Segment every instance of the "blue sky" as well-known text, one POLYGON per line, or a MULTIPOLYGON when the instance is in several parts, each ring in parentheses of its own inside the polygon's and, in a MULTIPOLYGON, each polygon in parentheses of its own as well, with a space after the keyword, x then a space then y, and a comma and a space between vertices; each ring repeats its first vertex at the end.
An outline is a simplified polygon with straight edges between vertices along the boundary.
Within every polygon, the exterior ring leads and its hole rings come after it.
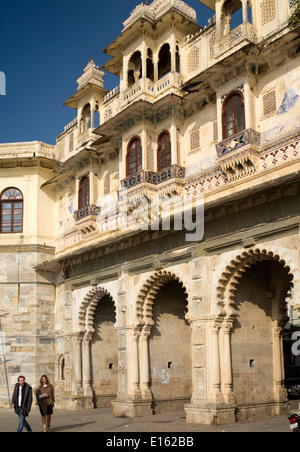
MULTIPOLYGON (((62 106, 63 102, 76 92, 77 86, 76 80, 80 77, 89 59, 93 57, 97 65, 101 67, 109 58, 101 51, 120 34, 123 27, 123 23, 129 16, 131 12, 143 0, 112 0, 108 1, 92 0, 85 2, 74 0, 54 0, 42 2, 38 0, 17 1, 11 0, 7 2, 1 2, 0 19, 0 70, 6 74, 6 96, 0 96, 0 143, 38 140, 54 145, 56 137, 63 131, 64 125, 68 124, 75 116, 75 111, 62 106)), ((213 16, 213 12, 204 6, 197 0, 187 0, 187 3, 196 9, 199 25, 205 26, 209 18, 213 16)), ((105 88, 110 90, 118 85, 118 78, 105 73, 105 88)))

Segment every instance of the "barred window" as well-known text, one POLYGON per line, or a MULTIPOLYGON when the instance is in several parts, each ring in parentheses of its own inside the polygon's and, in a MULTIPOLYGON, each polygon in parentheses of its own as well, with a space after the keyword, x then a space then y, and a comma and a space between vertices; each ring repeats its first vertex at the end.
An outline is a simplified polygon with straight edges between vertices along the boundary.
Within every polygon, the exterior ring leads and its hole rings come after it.
POLYGON ((171 166, 171 140, 169 131, 165 131, 160 134, 158 141, 157 158, 157 163, 158 171, 161 171, 171 166))
POLYGON ((69 136, 69 153, 73 152, 74 148, 74 134, 72 131, 69 136))
POLYGON ((127 177, 131 176, 137 173, 142 170, 142 150, 141 139, 138 137, 134 137, 130 142, 128 148, 126 162, 126 169, 127 177))
POLYGON ((104 181, 104 195, 106 195, 110 193, 110 176, 109 176, 105 178, 104 181))
POLYGON ((218 122, 217 120, 213 122, 213 140, 214 142, 218 142, 218 122))
POLYGON ((191 73, 199 69, 200 63, 200 49, 197 47, 193 47, 189 53, 187 59, 187 63, 188 73, 191 73))
POLYGON ((276 5, 275 0, 263 0, 261 4, 261 19, 262 25, 265 25, 273 21, 276 17, 276 5))
POLYGON ((276 92, 277 91, 273 90, 264 95, 263 98, 263 115, 266 116, 276 112, 276 92))
POLYGON ((198 151, 200 148, 200 132, 199 130, 195 130, 190 133, 190 153, 192 153, 198 151))
POLYGON ((20 190, 16 188, 8 188, 2 192, 1 199, 1 218, 0 225, 1 233, 23 233, 23 196, 20 190))
POLYGON ((223 138, 224 140, 244 130, 245 130, 245 123, 244 100, 243 93, 239 91, 235 91, 228 96, 225 100, 223 106, 223 138))
POLYGON ((85 176, 80 180, 79 189, 79 194, 78 209, 81 209, 90 205, 90 183, 89 176, 85 176))

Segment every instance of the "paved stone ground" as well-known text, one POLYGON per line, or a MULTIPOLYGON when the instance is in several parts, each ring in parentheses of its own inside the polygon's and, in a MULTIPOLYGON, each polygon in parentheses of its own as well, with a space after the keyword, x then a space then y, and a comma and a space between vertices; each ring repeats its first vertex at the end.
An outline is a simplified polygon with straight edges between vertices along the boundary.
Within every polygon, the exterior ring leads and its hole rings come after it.
MULTIPOLYGON (((146 418, 138 418, 134 419, 122 418, 116 418, 112 416, 111 409, 101 409, 89 411, 64 411, 56 409, 54 413, 51 432, 103 432, 112 436, 115 432, 125 433, 129 433, 133 432, 138 433, 148 432, 167 433, 193 433, 195 434, 203 432, 289 432, 289 423, 286 416, 254 420, 231 425, 217 426, 202 426, 185 424, 185 412, 167 413, 146 418)), ((18 424, 18 419, 13 410, 0 410, 0 432, 16 432, 18 424)), ((34 408, 29 418, 29 422, 34 432, 42 432, 40 413, 34 408)))

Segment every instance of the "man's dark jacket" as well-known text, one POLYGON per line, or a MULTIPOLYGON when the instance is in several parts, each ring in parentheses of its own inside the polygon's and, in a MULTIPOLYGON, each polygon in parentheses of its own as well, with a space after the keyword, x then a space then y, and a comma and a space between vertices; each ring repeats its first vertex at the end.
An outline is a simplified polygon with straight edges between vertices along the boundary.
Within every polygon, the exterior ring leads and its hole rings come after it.
MULTIPOLYGON (((22 404, 21 406, 22 410, 22 414, 26 417, 28 416, 31 410, 32 402, 33 401, 32 394, 32 388, 26 383, 25 383, 22 389, 22 404)), ((16 383, 12 399, 12 404, 14 404, 14 408, 17 415, 18 413, 18 399, 19 383, 16 383)))

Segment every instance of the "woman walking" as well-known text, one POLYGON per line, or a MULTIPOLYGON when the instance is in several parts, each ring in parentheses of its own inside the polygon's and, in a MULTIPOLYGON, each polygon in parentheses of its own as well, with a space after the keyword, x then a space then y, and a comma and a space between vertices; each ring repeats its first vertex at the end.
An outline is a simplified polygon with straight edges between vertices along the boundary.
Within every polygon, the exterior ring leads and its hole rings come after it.
POLYGON ((53 409, 55 401, 54 389, 52 385, 51 385, 47 376, 43 375, 40 380, 40 385, 36 392, 37 403, 39 407, 42 418, 43 430, 45 432, 49 431, 51 424, 51 417, 53 413, 53 409))

